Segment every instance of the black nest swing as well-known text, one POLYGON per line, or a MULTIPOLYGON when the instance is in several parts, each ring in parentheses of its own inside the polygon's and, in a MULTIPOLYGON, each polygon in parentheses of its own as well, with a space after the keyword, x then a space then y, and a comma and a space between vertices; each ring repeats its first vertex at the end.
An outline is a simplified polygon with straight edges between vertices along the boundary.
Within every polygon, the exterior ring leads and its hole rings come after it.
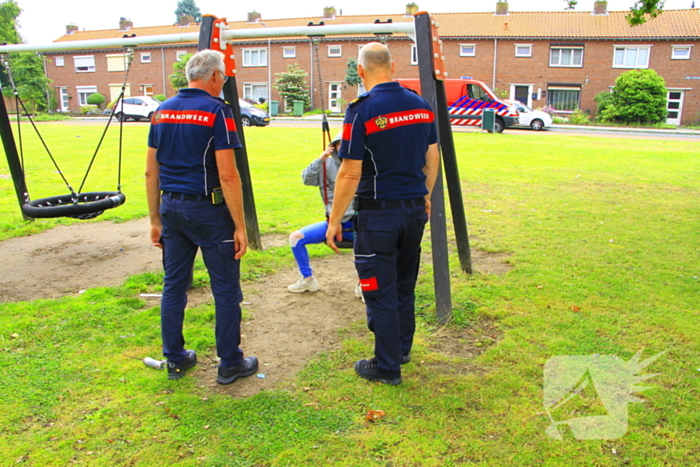
POLYGON ((115 208, 125 203, 126 197, 121 191, 121 178, 123 125, 120 120, 118 151, 117 191, 81 192, 84 186, 108 129, 120 104, 123 108, 124 93, 133 52, 129 50, 124 53, 126 73, 120 94, 115 104, 78 190, 74 190, 63 174, 40 132, 20 97, 11 74, 8 60, 2 60, 15 96, 17 112, 17 125, 22 171, 24 171, 24 157, 20 121, 20 108, 28 118, 42 144, 69 191, 67 194, 31 200, 27 189, 21 208, 25 216, 32 218, 46 218, 69 217, 84 220, 95 218, 100 215, 106 210, 115 208))

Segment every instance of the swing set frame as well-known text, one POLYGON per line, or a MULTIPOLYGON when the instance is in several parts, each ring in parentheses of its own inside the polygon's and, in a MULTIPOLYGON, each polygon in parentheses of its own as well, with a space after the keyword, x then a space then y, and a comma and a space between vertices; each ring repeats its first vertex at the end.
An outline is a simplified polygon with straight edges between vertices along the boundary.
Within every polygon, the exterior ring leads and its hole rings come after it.
MULTIPOLYGON (((204 16, 198 33, 190 33, 97 40, 61 42, 39 46, 22 44, 0 45, 0 54, 15 52, 40 52, 127 47, 153 44, 198 42, 198 50, 210 49, 219 50, 225 54, 226 73, 229 78, 223 89, 224 97, 232 108, 242 147, 235 150, 236 164, 241 175, 246 226, 251 247, 261 249, 261 243, 240 109, 237 88, 235 59, 231 41, 244 39, 300 36, 309 38, 339 35, 374 34, 381 39, 395 33, 407 34, 416 43, 422 94, 435 111, 441 162, 432 196, 430 221, 436 307, 438 321, 445 323, 451 319, 452 311, 443 172, 446 180, 458 253, 462 270, 467 273, 472 273, 471 257, 460 181, 444 85, 446 74, 442 54, 442 43, 438 34, 438 24, 426 11, 414 14, 414 22, 376 22, 369 24, 342 24, 328 25, 311 23, 307 26, 229 30, 226 19, 208 15, 204 16)), ((27 188, 4 101, 0 98, 0 132, 20 207, 24 204, 27 188)), ((327 123, 324 119, 323 133, 327 131, 327 123)))

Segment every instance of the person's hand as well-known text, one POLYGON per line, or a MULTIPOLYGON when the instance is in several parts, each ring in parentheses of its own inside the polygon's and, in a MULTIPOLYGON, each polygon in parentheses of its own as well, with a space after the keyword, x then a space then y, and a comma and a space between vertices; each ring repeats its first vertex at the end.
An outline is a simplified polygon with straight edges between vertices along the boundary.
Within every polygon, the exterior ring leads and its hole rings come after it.
POLYGON ((238 260, 242 258, 247 252, 248 242, 246 233, 244 229, 236 229, 233 236, 234 244, 234 250, 235 252, 234 259, 238 260))
POLYGON ((425 202, 425 207, 428 218, 428 220, 430 220, 431 210, 431 201, 426 195, 425 202))
POLYGON ((326 242, 329 247, 336 253, 340 254, 339 248, 336 246, 335 241, 342 241, 342 227, 340 223, 336 223, 332 224, 329 222, 328 228, 326 234, 326 242))
POLYGON ((161 240, 162 236, 162 224, 159 220, 158 222, 151 222, 150 234, 152 245, 159 248, 162 248, 162 244, 161 240))
POLYGON ((329 145, 326 149, 321 155, 320 157, 321 161, 323 161, 333 154, 334 149, 333 145, 329 145))

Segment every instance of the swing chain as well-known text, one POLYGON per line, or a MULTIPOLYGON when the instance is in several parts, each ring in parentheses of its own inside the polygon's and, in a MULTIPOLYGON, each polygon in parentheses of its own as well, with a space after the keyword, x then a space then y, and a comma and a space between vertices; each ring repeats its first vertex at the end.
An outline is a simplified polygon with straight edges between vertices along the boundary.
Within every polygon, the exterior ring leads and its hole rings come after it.
POLYGON ((324 86, 322 78, 319 49, 321 40, 325 36, 311 36, 311 41, 314 48, 317 73, 318 76, 320 97, 321 101, 322 119, 323 147, 324 150, 331 141, 330 130, 329 124, 326 117, 326 109, 324 93, 324 86))
POLYGON ((6 54, 2 54, 2 63, 3 65, 9 81, 15 95, 18 95, 18 91, 15 84, 11 70, 10 64, 9 61, 9 56, 6 54))

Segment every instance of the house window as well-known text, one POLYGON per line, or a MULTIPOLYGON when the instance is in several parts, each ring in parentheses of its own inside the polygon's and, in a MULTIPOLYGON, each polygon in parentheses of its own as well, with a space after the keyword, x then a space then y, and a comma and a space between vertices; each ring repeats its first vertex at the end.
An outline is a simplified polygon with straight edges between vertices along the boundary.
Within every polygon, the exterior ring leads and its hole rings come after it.
POLYGON ((328 57, 341 57, 342 55, 342 46, 340 45, 329 45, 328 48, 328 57))
POLYGON ((243 49, 243 66, 248 67, 256 67, 267 66, 267 49, 263 48, 261 49, 243 49))
POLYGON ((266 83, 243 83, 243 98, 251 100, 255 102, 255 103, 259 103, 261 98, 267 100, 268 96, 268 88, 266 83))
POLYGON ((532 44, 515 44, 515 56, 518 57, 531 57, 532 53, 532 44))
POLYGON ((691 53, 691 45, 686 45, 682 46, 672 46, 672 55, 671 59, 678 60, 689 60, 691 53))
POLYGON ((614 55, 613 68, 630 68, 634 69, 643 68, 648 68, 650 52, 651 46, 614 46, 614 55))
POLYGON ((547 91, 547 104, 558 111, 571 112, 579 108, 580 95, 581 87, 549 87, 547 91))
POLYGON ((151 57, 151 52, 147 52, 145 53, 141 53, 140 56, 140 62, 143 63, 151 63, 152 58, 151 57))
POLYGON ((121 72, 125 71, 126 59, 125 54, 106 54, 107 62, 107 68, 109 72, 121 72))
POLYGON ((63 56, 56 56, 55 59, 55 66, 59 67, 63 67, 65 63, 64 58, 63 56))
POLYGON ((550 60, 549 65, 552 67, 582 67, 583 55, 583 48, 552 47, 550 50, 550 60))
POLYGON ((184 56, 188 54, 188 52, 186 51, 176 51, 176 61, 178 62, 182 61, 184 56))
POLYGON ((73 56, 74 60, 75 70, 78 73, 91 72, 95 72, 95 65, 94 56, 73 56))
POLYGON ((460 44, 460 51, 459 56, 462 57, 471 57, 475 56, 475 52, 476 44, 460 44))
POLYGON ((412 45, 411 48, 411 65, 418 65, 418 60, 417 47, 416 45, 412 45))
POLYGON ((84 106, 88 105, 87 99, 89 95, 97 92, 97 86, 77 86, 76 88, 78 99, 79 106, 84 106))
POLYGON ((296 56, 296 47, 284 47, 282 48, 283 54, 283 58, 295 58, 296 56))

